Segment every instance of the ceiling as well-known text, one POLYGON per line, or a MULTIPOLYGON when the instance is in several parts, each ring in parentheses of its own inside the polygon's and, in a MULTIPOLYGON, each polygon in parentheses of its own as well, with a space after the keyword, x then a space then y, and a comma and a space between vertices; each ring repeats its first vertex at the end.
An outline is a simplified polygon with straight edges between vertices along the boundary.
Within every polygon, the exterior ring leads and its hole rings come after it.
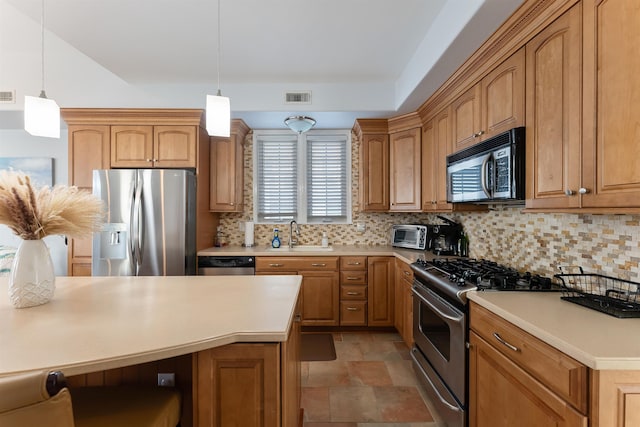
MULTIPOLYGON (((283 119, 290 114, 306 114, 318 119, 318 128, 351 127, 356 117, 387 117, 415 110, 523 1, 516 0, 220 0, 220 86, 222 94, 231 98, 232 117, 244 119, 251 128, 284 128, 283 119), (290 105, 284 102, 284 94, 291 91, 311 91, 311 104, 290 105)), ((218 32, 216 0, 47 0, 45 4, 47 93, 63 107, 155 107, 204 108, 205 94, 215 94, 218 32), (81 73, 85 63, 91 63, 94 71, 81 73), (87 86, 83 78, 92 80, 87 86)), ((5 49, 17 59, 2 68, 6 77, 0 83, 0 90, 17 87, 17 104, 0 108, 0 129, 7 127, 11 117, 21 116, 21 88, 35 96, 40 79, 28 83, 20 65, 28 51, 34 64, 39 64, 41 51, 39 41, 41 0, 0 0, 0 17, 12 15, 32 24, 17 26, 7 35, 8 21, 0 26, 0 56, 5 49), (24 49, 10 46, 16 40, 26 40, 24 49)))

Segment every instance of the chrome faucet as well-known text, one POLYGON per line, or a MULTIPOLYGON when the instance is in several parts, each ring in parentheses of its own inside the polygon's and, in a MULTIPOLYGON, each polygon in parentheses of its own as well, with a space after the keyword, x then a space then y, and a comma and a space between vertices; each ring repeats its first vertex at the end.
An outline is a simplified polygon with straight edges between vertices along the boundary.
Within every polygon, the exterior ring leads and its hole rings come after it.
POLYGON ((294 239, 293 236, 294 231, 295 233, 299 238, 300 234, 299 227, 296 221, 292 220, 290 223, 289 243, 289 247, 292 249, 294 245, 298 244, 298 239, 294 239), (295 224, 295 229, 294 227, 295 224))

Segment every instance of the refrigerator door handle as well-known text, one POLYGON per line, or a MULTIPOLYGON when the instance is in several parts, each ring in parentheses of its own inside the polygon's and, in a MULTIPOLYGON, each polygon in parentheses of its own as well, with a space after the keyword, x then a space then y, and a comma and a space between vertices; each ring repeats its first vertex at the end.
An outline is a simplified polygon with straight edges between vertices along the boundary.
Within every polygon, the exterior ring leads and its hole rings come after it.
POLYGON ((132 229, 131 237, 132 253, 132 259, 134 264, 136 276, 138 272, 141 263, 140 242, 140 227, 141 205, 141 200, 142 186, 137 176, 136 181, 132 209, 131 229, 132 229))

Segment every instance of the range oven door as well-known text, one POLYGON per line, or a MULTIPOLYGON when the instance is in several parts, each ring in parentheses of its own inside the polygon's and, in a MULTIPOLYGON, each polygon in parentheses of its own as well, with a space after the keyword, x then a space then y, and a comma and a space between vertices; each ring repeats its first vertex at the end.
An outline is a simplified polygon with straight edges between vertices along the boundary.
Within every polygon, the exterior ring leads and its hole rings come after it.
POLYGON ((466 361, 466 342, 467 338, 466 325, 466 314, 416 280, 413 285, 414 323, 414 337, 415 345, 462 405, 466 407, 466 374, 467 370, 466 361))

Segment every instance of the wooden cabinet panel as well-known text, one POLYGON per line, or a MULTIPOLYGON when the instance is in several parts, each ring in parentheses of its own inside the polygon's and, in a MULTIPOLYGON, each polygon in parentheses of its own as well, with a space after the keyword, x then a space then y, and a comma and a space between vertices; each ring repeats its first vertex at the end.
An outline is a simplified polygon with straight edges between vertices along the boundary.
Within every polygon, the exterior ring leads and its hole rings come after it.
POLYGON ((340 271, 340 283, 344 285, 367 285, 367 274, 366 270, 364 271, 352 271, 346 270, 348 271, 340 271))
POLYGON ((231 124, 231 133, 229 138, 211 137, 210 163, 211 167, 210 176, 210 211, 215 212, 243 212, 244 182, 244 141, 249 129, 242 120, 234 119, 231 124))
POLYGON ((481 81, 481 109, 482 119, 481 140, 486 139, 515 127, 524 126, 525 92, 525 49, 521 48, 485 76, 481 81))
POLYGON ((368 316, 368 326, 394 326, 394 257, 368 257, 368 302, 367 306, 368 316))
POLYGON ((413 344, 413 295, 411 290, 413 282, 413 272, 408 264, 396 258, 395 263, 395 281, 394 304, 395 308, 394 319, 394 325, 405 342, 410 348, 413 344))
POLYGON ((421 172, 422 210, 425 211, 437 210, 437 142, 435 134, 434 121, 433 119, 425 123, 422 128, 421 153, 422 158, 421 167, 421 172))
POLYGON ((615 426, 630 427, 640 425, 640 371, 611 371, 591 371, 591 379, 590 383, 591 393, 591 408, 589 420, 591 427, 602 427, 615 426))
POLYGON ((290 256, 270 257, 267 256, 263 257, 256 257, 256 271, 267 271, 277 275, 279 271, 323 271, 338 271, 339 257, 303 257, 290 256))
POLYGON ((195 356, 196 379, 195 426, 200 427, 248 426, 263 427, 280 425, 280 345, 270 344, 234 344, 198 352, 195 356))
POLYGON ((359 187, 361 211, 367 212, 388 211, 390 206, 389 189, 389 136, 386 134, 364 134, 360 143, 360 189, 359 187))
POLYGON ((640 67, 640 57, 637 50, 640 45, 640 28, 638 21, 640 14, 640 4, 635 1, 614 1, 586 0, 582 2, 584 7, 583 70, 583 160, 582 187, 586 193, 582 195, 582 207, 589 208, 607 207, 611 208, 640 207, 640 169, 638 163, 640 148, 640 81, 637 76, 637 71, 640 67))
POLYGON ((340 271, 347 270, 359 270, 366 271, 366 262, 367 256, 341 256, 340 259, 340 271))
POLYGON ((415 128, 405 131, 391 134, 389 139, 390 143, 390 205, 389 209, 392 211, 416 211, 421 209, 421 128, 415 128))
POLYGON ((472 331, 470 334, 469 427, 510 427, 514 426, 527 427, 554 426, 579 427, 587 427, 587 417, 579 413, 538 381, 472 331))
POLYGON ((302 293, 302 322, 303 326, 338 326, 340 321, 339 308, 339 277, 338 272, 308 271, 300 271, 299 273, 303 276, 302 293))
POLYGON ((286 342, 282 343, 281 349, 282 359, 282 385, 281 389, 282 395, 282 427, 302 427, 298 425, 300 415, 301 401, 301 352, 300 348, 301 342, 301 307, 299 298, 297 305, 293 323, 286 342))
POLYGON ((348 285, 342 284, 340 287, 340 300, 361 300, 366 301, 367 297, 367 288, 366 284, 364 285, 348 285))
POLYGON ((140 168, 153 167, 154 152, 153 151, 153 126, 138 126, 127 125, 123 126, 111 126, 111 167, 126 168, 140 168))
POLYGON ((367 326, 367 301, 352 301, 344 300, 340 302, 340 326, 367 326))
POLYGON ((451 106, 453 147, 451 152, 456 152, 469 147, 479 142, 479 133, 481 129, 480 94, 481 90, 480 85, 475 85, 456 99, 451 106))
POLYGON ((452 153, 451 120, 450 108, 447 108, 435 116, 434 121, 434 128, 436 144, 436 164, 434 167, 434 171, 436 190, 436 203, 435 207, 437 211, 449 211, 453 209, 453 205, 447 202, 447 183, 446 156, 452 153))
POLYGON ((580 187, 581 153, 581 74, 582 64, 581 33, 582 9, 581 4, 577 4, 551 24, 526 44, 526 83, 527 193, 526 208, 576 208, 581 204, 578 191, 580 187))
POLYGON ((516 363, 523 369, 541 381, 550 389, 582 412, 587 414, 587 367, 501 318, 495 315, 484 308, 472 303, 470 308, 471 328, 485 340, 495 346, 498 351, 504 354, 516 363))
POLYGON ((183 168, 196 166, 196 132, 197 128, 194 126, 154 126, 153 131, 154 138, 153 139, 154 167, 161 168, 183 168))

